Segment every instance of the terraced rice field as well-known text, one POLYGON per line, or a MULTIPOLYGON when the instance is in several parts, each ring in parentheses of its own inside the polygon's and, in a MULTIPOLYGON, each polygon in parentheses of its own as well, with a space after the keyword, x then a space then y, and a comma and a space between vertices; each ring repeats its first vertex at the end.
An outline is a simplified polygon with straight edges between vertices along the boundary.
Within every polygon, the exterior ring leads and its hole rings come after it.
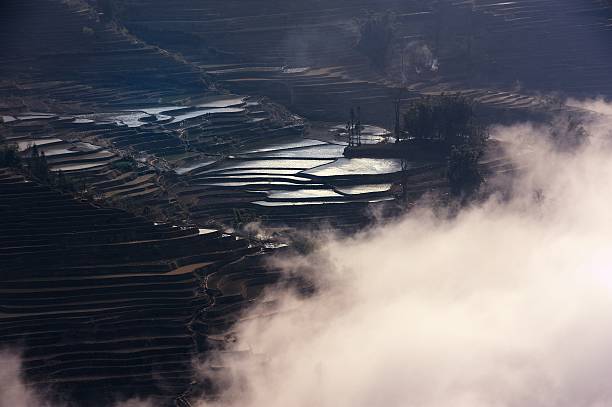
POLYGON ((298 134, 302 131, 302 122, 296 118, 292 123, 280 123, 266 112, 258 100, 230 95, 204 97, 200 106, 170 106, 155 108, 140 108, 83 115, 57 115, 46 113, 28 113, 12 116, 4 116, 0 126, 7 142, 16 144, 24 157, 30 156, 32 145, 45 154, 50 170, 54 172, 60 171, 74 179, 83 180, 93 194, 108 201, 127 202, 130 206, 152 207, 171 213, 181 212, 164 190, 160 172, 173 170, 179 175, 219 161, 219 151, 242 148, 265 143, 270 139, 298 134))
MULTIPOLYGON (((286 132, 277 132, 251 119, 250 114, 260 106, 247 98, 230 96, 208 97, 206 114, 187 118, 185 112, 198 112, 199 107, 164 106, 144 113, 149 119, 138 119, 136 125, 122 122, 123 112, 89 116, 88 122, 75 123, 75 117, 47 117, 30 120, 15 119, 3 125, 13 133, 8 140, 18 143, 26 155, 29 144, 36 144, 47 154, 51 169, 86 176, 93 192, 106 200, 131 200, 149 206, 162 206, 189 216, 203 227, 209 226, 233 229, 237 212, 246 211, 252 217, 269 225, 284 227, 298 227, 314 222, 332 222, 337 228, 351 230, 366 222, 373 207, 389 207, 399 193, 393 186, 406 177, 415 177, 418 187, 412 190, 416 194, 444 187, 444 163, 426 162, 405 162, 395 159, 343 158, 347 135, 338 131, 339 125, 323 125, 325 137, 314 139, 291 135, 301 129, 301 122, 285 127, 286 132), (236 108, 232 120, 236 123, 251 123, 249 133, 243 129, 226 133, 216 133, 214 110, 236 108), (236 134, 235 142, 242 146, 233 155, 217 153, 216 145, 206 144, 206 138, 184 136, 198 134, 215 134, 214 138, 227 140, 236 134), (126 151, 136 157, 137 168, 121 174, 116 168, 126 151), (180 119, 181 134, 173 125, 180 119), (429 177, 430 182, 423 184, 422 177, 429 177), (66 139, 67 132, 74 135, 66 139)), ((387 129, 366 125, 366 133, 390 141, 387 129)))
MULTIPOLYGON (((4 0, 0 8, 0 136, 26 159, 35 148, 44 154, 51 173, 65 175, 78 187, 68 195, 0 167, 0 344, 22 350, 24 379, 38 388, 52 388, 86 406, 105 405, 119 397, 142 395, 161 405, 183 403, 194 393, 192 362, 225 347, 233 323, 268 285, 287 280, 265 260, 271 252, 283 254, 280 242, 265 245, 250 236, 234 234, 251 221, 280 234, 315 227, 330 227, 345 233, 366 227, 375 214, 394 215, 400 211, 399 196, 412 203, 427 192, 445 194, 448 187, 443 162, 343 157, 347 140, 344 123, 351 107, 361 106, 362 143, 392 143, 393 101, 400 96, 404 103, 421 96, 459 90, 482 104, 482 115, 500 121, 539 117, 564 108, 540 95, 551 89, 576 98, 594 92, 611 96, 610 7, 600 0, 441 1, 436 9, 428 1, 338 0, 321 3, 271 0, 255 5, 243 0, 175 0, 170 7, 160 0, 124 0, 111 22, 88 0, 4 0), (390 60, 383 73, 356 49, 359 18, 393 7, 397 28, 390 60), (399 61, 413 45, 426 45, 436 58, 435 69, 401 71, 399 61)), ((487 172, 514 171, 512 166, 495 150, 480 163, 487 172)), ((202 382, 197 390, 214 397, 214 385, 202 382)))
MULTIPOLYGON (((307 138, 289 139, 225 158, 213 163, 207 162, 201 167, 195 165, 191 171, 183 173, 189 187, 173 187, 173 192, 190 207, 190 212, 196 220, 231 225, 236 211, 247 211, 268 226, 299 227, 309 224, 332 222, 336 228, 349 230, 367 222, 370 210, 379 205, 385 206, 396 199, 397 192, 391 186, 404 176, 401 160, 347 159, 342 156, 346 143, 338 139, 333 130, 335 126, 329 125, 329 142, 307 138)), ((404 164, 404 168, 408 168, 411 175, 428 174, 435 179, 443 168, 443 164, 428 162, 404 164)))
MULTIPOLYGON (((287 218, 283 212, 292 207, 301 206, 300 225, 316 219, 329 220, 330 216, 320 216, 326 204, 335 204, 334 212, 344 212, 347 227, 357 227, 367 215, 368 207, 394 199, 394 191, 387 185, 399 179, 401 164, 398 160, 345 159, 342 155, 347 139, 335 130, 340 126, 329 126, 327 142, 294 135, 301 130, 301 121, 284 127, 277 127, 269 120, 257 120, 261 106, 257 101, 244 97, 220 95, 208 98, 198 106, 169 106, 96 114, 58 117, 50 114, 24 115, 5 122, 4 127, 11 133, 7 140, 18 144, 25 156, 30 146, 36 144, 45 154, 52 170, 87 178, 92 191, 105 200, 134 200, 143 204, 170 207, 175 198, 200 224, 231 227, 236 210, 246 210, 275 225, 294 226, 296 217, 287 218), (116 168, 127 152, 139 161, 137 169, 121 174, 116 168), (241 146, 235 155, 218 154, 229 141, 241 146), (180 177, 167 182, 157 173, 160 169, 174 172, 180 177), (343 192, 342 187, 354 188, 348 193, 343 192), (340 211, 337 204, 341 204, 347 208, 340 211), (168 190, 161 186, 169 182, 168 190), (270 211, 281 212, 278 217, 270 211), (225 126, 216 125, 220 120, 225 126)), ((389 131, 375 127, 366 127, 366 133, 386 135, 389 131)), ((413 163, 415 169, 429 167, 431 163, 413 163)))
POLYGON ((3 226, 0 231, 0 266, 3 271, 0 282, 0 347, 11 346, 22 350, 24 374, 31 384, 41 387, 49 386, 88 405, 101 405, 119 396, 147 395, 165 402, 187 390, 192 377, 191 360, 210 347, 207 336, 217 334, 235 318, 236 312, 256 296, 264 282, 274 281, 278 276, 258 266, 259 249, 251 247, 246 241, 216 231, 154 223, 119 210, 109 209, 78 201, 2 169, 0 173, 0 206, 3 212, 3 226))
POLYGON ((4 0, 0 17, 0 37, 4 45, 0 51, 0 58, 4 61, 0 66, 0 94, 2 98, 0 109, 15 111, 28 109, 35 105, 37 109, 53 109, 59 111, 89 111, 110 106, 114 109, 138 105, 157 104, 161 101, 176 103, 205 93, 208 88, 205 76, 198 70, 180 61, 172 55, 164 52, 100 21, 96 12, 91 10, 88 3, 76 1, 66 2, 51 0, 4 0))
POLYGON ((525 111, 543 108, 539 93, 552 90, 576 97, 593 93, 610 95, 612 91, 608 79, 612 60, 607 49, 610 38, 612 12, 605 1, 593 0, 578 2, 571 0, 521 0, 506 2, 487 0, 460 2, 445 0, 433 8, 432 3, 415 1, 398 2, 383 0, 336 1, 313 8, 310 4, 296 1, 274 1, 265 7, 244 7, 240 0, 210 1, 203 5, 193 0, 181 0, 170 10, 154 0, 126 0, 122 21, 129 29, 151 42, 179 52, 217 81, 236 93, 261 94, 271 97, 305 117, 315 120, 341 121, 351 106, 361 106, 364 120, 389 127, 393 121, 392 100, 398 96, 398 86, 408 88, 403 97, 409 99, 419 95, 453 91, 464 92, 495 111, 508 110, 525 111), (355 49, 358 38, 357 20, 370 13, 393 10, 398 31, 386 73, 382 74, 373 69, 367 58, 355 49), (430 70, 415 66, 402 66, 401 60, 410 61, 410 48, 426 46, 436 59, 437 70, 430 70))

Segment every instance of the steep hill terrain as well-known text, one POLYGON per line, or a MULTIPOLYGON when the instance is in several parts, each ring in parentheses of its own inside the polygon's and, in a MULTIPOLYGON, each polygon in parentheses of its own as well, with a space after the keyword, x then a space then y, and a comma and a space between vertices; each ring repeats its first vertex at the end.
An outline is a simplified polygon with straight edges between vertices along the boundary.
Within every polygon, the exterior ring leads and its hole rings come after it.
MULTIPOLYGON (((51 389, 60 401, 75 400, 78 406, 106 405, 118 399, 141 395, 161 404, 185 406, 190 396, 203 392, 210 397, 216 387, 207 382, 194 387, 192 363, 231 341, 231 326, 267 285, 288 281, 266 261, 271 252, 281 253, 292 232, 327 227, 350 234, 382 216, 395 215, 427 192, 444 197, 448 191, 445 162, 424 157, 410 160, 343 157, 348 141, 345 125, 350 107, 360 107, 364 144, 393 141, 394 101, 399 98, 401 111, 416 97, 459 91, 477 100, 484 121, 509 122, 531 118, 548 121, 552 113, 567 112, 564 97, 612 96, 611 4, 602 0, 425 1, 367 0, 266 1, 222 0, 3 0, 0 5, 0 149, 15 149, 23 164, 0 170, 0 345, 22 352, 24 379, 38 389, 51 389), (43 154, 47 179, 36 178, 28 167, 43 154)), ((514 170, 496 149, 491 149, 480 162, 485 174, 514 170)))
POLYGON ((119 18, 129 30, 151 42, 178 52, 225 86, 236 92, 253 92, 270 96, 311 119, 337 119, 344 117, 349 106, 360 104, 368 120, 391 120, 389 100, 397 96, 396 87, 401 85, 415 92, 463 91, 490 105, 505 108, 531 107, 538 102, 532 98, 542 92, 560 92, 572 96, 612 93, 607 74, 612 64, 608 47, 612 34, 610 5, 601 0, 519 1, 503 2, 480 0, 457 2, 443 0, 434 2, 373 0, 321 2, 274 1, 255 7, 237 0, 203 2, 191 0, 180 0, 175 8, 152 0, 121 0, 119 18), (393 32, 387 42, 377 40, 376 46, 383 49, 374 61, 357 46, 363 35, 360 27, 374 15, 389 14, 388 24, 393 32))

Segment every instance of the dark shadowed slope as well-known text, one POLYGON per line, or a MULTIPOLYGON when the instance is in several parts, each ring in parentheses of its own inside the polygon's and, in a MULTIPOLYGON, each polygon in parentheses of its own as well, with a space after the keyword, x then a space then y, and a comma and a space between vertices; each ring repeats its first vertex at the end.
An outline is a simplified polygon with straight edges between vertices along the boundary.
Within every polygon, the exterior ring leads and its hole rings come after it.
POLYGON ((154 223, 122 211, 98 207, 61 194, 0 169, 0 208, 2 215, 0 234, 0 346, 22 351, 24 376, 29 383, 40 388, 51 388, 56 398, 73 398, 88 406, 105 403, 112 399, 136 395, 154 396, 167 401, 186 390, 192 378, 191 360, 200 352, 204 352, 209 348, 208 333, 216 334, 232 320, 232 315, 258 293, 257 287, 274 277, 256 266, 252 256, 260 251, 243 241, 216 231, 154 223), (228 270, 232 278, 232 285, 223 282, 225 264, 234 264, 240 272, 228 270), (207 283, 209 274, 217 275, 214 286, 207 283), (238 266, 247 259, 250 267, 238 266))

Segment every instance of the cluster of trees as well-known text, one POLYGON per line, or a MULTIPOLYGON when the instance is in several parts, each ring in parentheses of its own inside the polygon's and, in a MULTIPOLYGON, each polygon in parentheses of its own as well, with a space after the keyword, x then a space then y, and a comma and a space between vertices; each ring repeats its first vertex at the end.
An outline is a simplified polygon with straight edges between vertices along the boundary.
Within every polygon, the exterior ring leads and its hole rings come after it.
POLYGON ((453 146, 468 145, 473 148, 483 148, 488 138, 488 129, 478 122, 474 110, 474 102, 461 94, 443 94, 439 96, 430 96, 424 97, 411 104, 409 108, 404 114, 404 134, 413 139, 423 139, 439 141, 450 150, 453 146))
POLYGON ((468 196, 477 191, 483 181, 478 162, 484 151, 489 135, 488 129, 476 119, 474 102, 463 95, 458 94, 444 95, 425 97, 411 104, 404 116, 404 133, 410 140, 428 140, 432 146, 439 149, 447 158, 447 175, 451 192, 455 196, 468 196))
POLYGON ((15 169, 25 174, 43 184, 54 187, 63 191, 75 193, 80 192, 84 198, 85 184, 83 181, 67 177, 62 171, 54 172, 50 170, 45 154, 34 144, 30 149, 29 154, 25 155, 20 154, 17 145, 7 143, 0 137, 0 143, 4 143, 0 149, 0 167, 6 167, 15 169))
POLYGON ((372 67, 379 71, 383 71, 386 67, 389 52, 391 48, 395 32, 393 17, 390 13, 373 13, 359 22, 359 37, 356 48, 368 58, 372 67))
POLYGON ((21 158, 18 152, 17 146, 13 144, 3 145, 0 151, 0 167, 7 167, 16 168, 21 166, 21 158))
POLYGON ((361 116, 361 111, 360 107, 357 107, 356 114, 353 108, 350 109, 350 121, 347 123, 345 128, 347 132, 349 140, 349 146, 354 146, 361 145, 361 134, 362 128, 360 116, 361 116))
POLYGON ((0 149, 0 167, 6 167, 25 170, 30 176, 44 183, 48 182, 50 178, 50 173, 48 164, 44 152, 40 151, 36 145, 33 145, 30 149, 30 155, 24 158, 22 156, 19 152, 17 145, 11 143, 7 143, 4 139, 0 138, 0 143, 4 143, 0 149))
POLYGON ((551 138, 554 145, 561 150, 573 150, 585 144, 590 136, 588 132, 584 127, 581 118, 573 114, 569 114, 564 116, 559 116, 552 124, 551 138))
POLYGON ((44 151, 39 151, 37 145, 33 145, 30 149, 31 153, 27 161, 28 167, 29 172, 32 177, 46 184, 50 179, 50 172, 47 160, 44 151))
POLYGON ((40 151, 36 145, 33 145, 30 149, 30 155, 25 160, 27 165, 25 169, 29 176, 44 184, 58 189, 65 192, 76 193, 80 193, 81 198, 92 198, 87 195, 85 181, 66 176, 63 171, 54 172, 50 170, 44 151, 40 151))
POLYGON ((453 196, 464 197, 470 197, 479 189, 484 180, 479 167, 479 160, 483 152, 462 146, 453 146, 448 157, 447 170, 447 177, 449 184, 450 192, 453 196))
POLYGON ((128 172, 133 171, 137 169, 137 164, 134 158, 125 156, 120 160, 119 160, 112 162, 112 167, 117 170, 121 172, 128 172))

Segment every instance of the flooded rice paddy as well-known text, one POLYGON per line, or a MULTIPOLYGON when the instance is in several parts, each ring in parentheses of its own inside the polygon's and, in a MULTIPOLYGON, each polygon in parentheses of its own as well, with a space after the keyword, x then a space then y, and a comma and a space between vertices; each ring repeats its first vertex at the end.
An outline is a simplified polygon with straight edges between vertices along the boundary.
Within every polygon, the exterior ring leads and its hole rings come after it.
MULTIPOLYGON (((402 162, 397 159, 344 158, 343 152, 347 143, 343 125, 328 125, 329 138, 313 139, 306 137, 279 137, 271 134, 256 145, 245 148, 232 155, 222 155, 202 149, 196 152, 177 151, 177 159, 164 159, 164 170, 171 169, 191 186, 220 194, 237 193, 251 196, 250 203, 257 206, 318 205, 329 203, 374 202, 394 199, 392 186, 402 169, 402 162)), ((253 102, 241 97, 227 95, 209 98, 192 106, 165 106, 137 108, 113 112, 68 116, 60 116, 44 113, 30 113, 19 116, 3 116, 2 121, 9 125, 26 125, 31 122, 54 121, 78 130, 91 131, 110 127, 138 130, 138 143, 155 143, 155 140, 147 141, 149 129, 160 129, 178 139, 178 132, 214 120, 220 120, 221 125, 207 130, 214 136, 222 140, 224 123, 251 123, 258 119, 245 113, 253 102)), ((51 136, 26 136, 26 132, 13 140, 24 155, 34 144, 48 156, 51 170, 74 172, 100 168, 120 158, 111 150, 91 142, 70 141, 51 136)), ((392 141, 391 133, 384 128, 365 125, 362 131, 362 143, 392 141)), ((426 163, 405 163, 405 168, 416 168, 426 163)), ((155 159, 149 161, 152 166, 162 161, 155 159)), ((126 141, 133 136, 123 136, 126 141)))

